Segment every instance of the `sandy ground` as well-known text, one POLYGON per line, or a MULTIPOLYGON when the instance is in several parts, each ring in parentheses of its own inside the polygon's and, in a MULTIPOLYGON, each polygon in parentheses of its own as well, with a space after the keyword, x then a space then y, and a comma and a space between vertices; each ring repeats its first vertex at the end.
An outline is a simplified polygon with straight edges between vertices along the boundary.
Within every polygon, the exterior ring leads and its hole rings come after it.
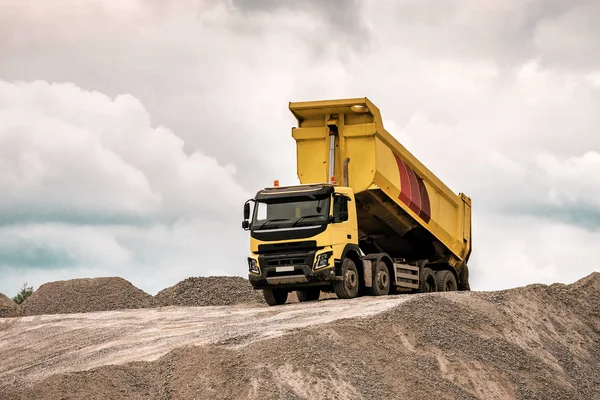
POLYGON ((170 307, 74 314, 48 315, 4 319, 0 320, 0 387, 8 385, 28 385, 54 374, 92 369, 104 365, 121 364, 133 361, 153 361, 176 348, 188 345, 222 344, 231 347, 246 345, 255 341, 279 336, 299 328, 312 327, 341 319, 371 316, 390 309, 408 300, 409 294, 382 298, 362 298, 342 301, 333 299, 316 302, 289 304, 277 307, 216 306, 212 307, 170 307))
POLYGON ((539 400, 600 399, 600 273, 594 273, 570 285, 536 285, 495 292, 454 292, 358 298, 351 300, 326 300, 269 307, 253 304, 201 307, 169 307, 73 314, 45 315, 0 319, 0 400, 61 399, 136 399, 262 400, 293 399, 311 400, 448 399, 534 399, 539 400))

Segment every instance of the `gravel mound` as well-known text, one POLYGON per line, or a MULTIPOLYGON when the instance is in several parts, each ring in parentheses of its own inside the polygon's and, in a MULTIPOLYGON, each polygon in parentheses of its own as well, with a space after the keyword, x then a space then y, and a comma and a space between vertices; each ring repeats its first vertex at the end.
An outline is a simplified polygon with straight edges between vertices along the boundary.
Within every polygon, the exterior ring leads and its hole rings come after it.
POLYGON ((78 313, 149 307, 153 305, 152 296, 137 288, 125 279, 117 277, 103 277, 101 278, 77 279, 47 283, 39 287, 23 304, 21 308, 23 315, 59 314, 78 313))
POLYGON ((184 280, 171 287, 165 289, 159 292, 155 297, 155 304, 161 306, 214 306, 231 305, 247 303, 259 303, 264 304, 263 296, 261 291, 254 290, 248 280, 244 278, 238 277, 213 276, 211 277, 192 277, 184 280))
POLYGON ((11 299, 4 294, 0 293, 0 318, 16 317, 20 315, 20 310, 18 305, 11 299))
MULTIPOLYGON (((155 361, 104 366, 87 371, 55 375, 30 387, 16 387, 5 392, 6 398, 70 398, 74 399, 127 397, 133 399, 212 399, 217 398, 240 399, 413 399, 591 399, 600 399, 600 301, 600 274, 593 274, 572 285, 532 285, 522 288, 490 293, 462 292, 409 295, 410 299, 392 309, 370 317, 343 319, 325 325, 300 329, 290 334, 244 343, 244 337, 228 344, 178 348, 155 361)), ((285 306, 291 313, 296 308, 285 306)))

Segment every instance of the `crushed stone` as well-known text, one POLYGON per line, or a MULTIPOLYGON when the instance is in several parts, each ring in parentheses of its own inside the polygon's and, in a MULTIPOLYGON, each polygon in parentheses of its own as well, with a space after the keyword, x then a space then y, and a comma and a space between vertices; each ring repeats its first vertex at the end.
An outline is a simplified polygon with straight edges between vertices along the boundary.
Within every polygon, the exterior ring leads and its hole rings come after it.
POLYGON ((209 277, 190 277, 176 284, 157 293, 155 297, 155 304, 158 306, 217 306, 241 304, 264 304, 262 291, 254 290, 248 280, 241 277, 213 276, 209 277))
MULTIPOLYGON (((219 343, 176 348, 155 361, 108 365, 85 371, 57 374, 31 385, 0 388, 0 397, 20 399, 43 398, 68 398, 195 399, 382 399, 535 399, 554 400, 575 398, 590 400, 600 398, 600 283, 600 273, 595 273, 571 285, 534 285, 496 292, 454 292, 406 295, 409 299, 374 315, 339 319, 329 323, 300 328, 279 336, 250 340, 244 335, 219 343)), ((309 312, 311 307, 301 304, 269 308, 268 312, 285 316, 297 308, 302 312, 309 312)), ((373 300, 366 298, 330 302, 354 301, 356 306, 373 300)), ((220 329, 216 326, 203 326, 202 329, 220 329)), ((328 302, 313 303, 317 308, 328 302)))
POLYGON ((21 306, 22 314, 26 316, 34 315, 79 313, 150 307, 153 303, 152 296, 139 289, 125 279, 118 277, 102 277, 100 278, 89 278, 50 282, 39 287, 21 306))
POLYGON ((0 318, 5 318, 16 317, 20 315, 20 309, 19 305, 15 303, 12 299, 1 293, 0 294, 0 318))

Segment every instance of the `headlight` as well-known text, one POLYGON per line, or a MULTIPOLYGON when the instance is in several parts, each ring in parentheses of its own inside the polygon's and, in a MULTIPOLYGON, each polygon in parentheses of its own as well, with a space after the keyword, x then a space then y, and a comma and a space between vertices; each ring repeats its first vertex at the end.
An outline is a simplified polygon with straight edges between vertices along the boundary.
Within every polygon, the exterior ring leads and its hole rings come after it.
POLYGON ((252 258, 248 258, 249 272, 257 274, 260 274, 260 271, 258 267, 257 262, 256 260, 252 258))
POLYGON ((315 263, 315 270, 318 269, 326 267, 329 265, 329 259, 333 254, 333 252, 327 252, 319 255, 315 263))

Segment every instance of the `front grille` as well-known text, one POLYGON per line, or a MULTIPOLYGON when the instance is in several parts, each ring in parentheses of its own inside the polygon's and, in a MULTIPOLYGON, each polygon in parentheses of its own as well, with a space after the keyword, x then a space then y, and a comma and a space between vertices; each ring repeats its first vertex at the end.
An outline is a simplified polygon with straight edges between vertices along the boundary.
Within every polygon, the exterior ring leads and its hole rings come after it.
POLYGON ((267 260, 267 266, 287 266, 300 265, 304 265, 305 261, 305 258, 301 257, 302 258, 280 258, 267 260))
POLYGON ((282 254, 277 254, 263 255, 259 256, 259 264, 262 270, 275 270, 276 267, 287 266, 293 266, 297 267, 306 266, 312 267, 315 258, 316 250, 304 253, 282 254))
POLYGON ((258 254, 289 253, 293 253, 301 251, 306 251, 317 250, 317 242, 313 240, 309 241, 293 242, 276 243, 270 244, 260 244, 258 247, 258 254))

